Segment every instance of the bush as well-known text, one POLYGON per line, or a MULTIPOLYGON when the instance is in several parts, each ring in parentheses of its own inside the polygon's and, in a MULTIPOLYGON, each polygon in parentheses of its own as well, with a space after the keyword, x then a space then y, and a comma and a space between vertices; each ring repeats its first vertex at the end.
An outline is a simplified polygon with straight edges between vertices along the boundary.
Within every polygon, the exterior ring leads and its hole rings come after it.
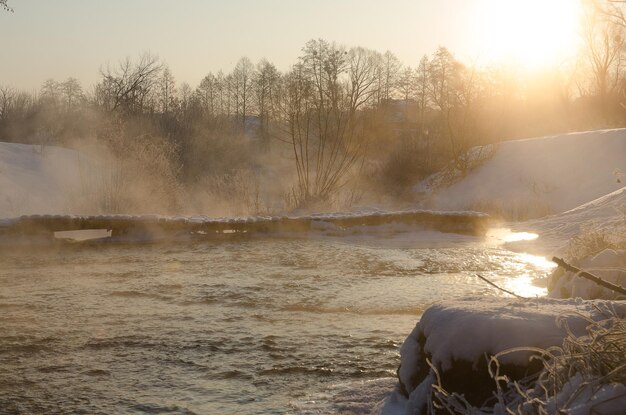
POLYGON ((378 177, 378 184, 385 192, 390 193, 395 196, 401 196, 411 189, 415 183, 434 172, 428 165, 423 147, 417 140, 407 138, 398 142, 392 149, 387 158, 380 163, 374 177, 378 177))
POLYGON ((81 211, 100 214, 105 213, 157 213, 168 214, 175 213, 180 207, 181 188, 178 178, 177 148, 166 140, 148 136, 144 136, 127 139, 120 135, 109 141, 110 156, 94 160, 81 177, 82 187, 80 196, 81 211))
POLYGON ((625 229, 618 230, 596 229, 590 227, 586 227, 581 230, 580 234, 570 239, 567 248, 566 255, 573 264, 578 265, 584 259, 595 255, 606 249, 626 249, 626 242, 625 229))

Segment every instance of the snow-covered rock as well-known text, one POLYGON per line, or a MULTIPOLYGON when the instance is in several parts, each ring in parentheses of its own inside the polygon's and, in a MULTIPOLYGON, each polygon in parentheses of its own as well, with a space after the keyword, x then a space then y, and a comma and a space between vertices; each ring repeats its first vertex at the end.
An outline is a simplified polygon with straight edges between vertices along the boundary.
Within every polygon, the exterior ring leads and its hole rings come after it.
MULTIPOLYGON (((408 398, 407 413, 419 413, 423 411, 436 376, 427 361, 437 370, 443 387, 448 391, 464 394, 469 403, 479 406, 491 395, 495 385, 487 370, 487 362, 490 357, 506 350, 519 347, 526 348, 535 347, 544 349, 553 346, 560 346, 567 333, 567 328, 576 335, 584 335, 588 322, 583 315, 598 319, 606 318, 603 312, 609 309, 616 311, 622 317, 626 317, 626 302, 591 302, 578 299, 560 300, 545 298, 526 300, 477 297, 442 302, 428 308, 415 328, 405 341, 401 349, 401 363, 398 373, 400 393, 408 398)), ((512 379, 519 379, 542 368, 536 360, 528 361, 533 351, 525 350, 499 356, 500 374, 505 374, 512 379)))

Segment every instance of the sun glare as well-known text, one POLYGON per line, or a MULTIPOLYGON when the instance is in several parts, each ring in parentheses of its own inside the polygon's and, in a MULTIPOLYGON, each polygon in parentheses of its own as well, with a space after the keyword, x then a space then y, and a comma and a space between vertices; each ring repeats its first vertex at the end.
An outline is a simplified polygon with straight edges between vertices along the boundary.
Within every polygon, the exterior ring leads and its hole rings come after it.
POLYGON ((479 60, 490 62, 502 62, 518 65, 531 70, 558 64, 573 56, 577 51, 579 40, 579 26, 582 7, 579 0, 480 0, 476 5, 474 27, 474 41, 479 60))

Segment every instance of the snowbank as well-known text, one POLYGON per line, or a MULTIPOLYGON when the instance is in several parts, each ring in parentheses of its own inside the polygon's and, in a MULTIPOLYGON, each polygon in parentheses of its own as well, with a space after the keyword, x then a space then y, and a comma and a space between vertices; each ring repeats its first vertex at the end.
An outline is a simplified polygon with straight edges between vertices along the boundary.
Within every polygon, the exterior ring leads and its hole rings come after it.
POLYGON ((81 184, 81 163, 80 154, 74 150, 50 146, 40 146, 0 142, 0 219, 24 214, 61 213, 69 213, 69 201, 73 193, 77 192, 81 184))
POLYGON ((539 235, 538 239, 530 242, 523 241, 507 244, 508 247, 517 251, 523 251, 548 255, 560 255, 564 254, 568 241, 586 231, 605 231, 626 233, 626 186, 622 188, 570 210, 562 213, 511 225, 514 230, 535 233, 539 235))
MULTIPOLYGON (((551 276, 548 283, 549 296, 553 298, 572 298, 595 299, 625 299, 616 292, 603 287, 589 280, 578 276, 574 273, 570 272, 565 272, 562 268, 558 268, 551 276)), ((626 251, 622 250, 616 251, 611 249, 607 249, 590 258, 587 258, 581 261, 579 267, 584 270, 606 281, 616 285, 626 287, 626 251)))
MULTIPOLYGON (((586 327, 589 323, 585 316, 598 320, 605 319, 608 314, 616 314, 621 318, 626 317, 626 302, 591 302, 578 299, 560 300, 543 298, 527 301, 483 297, 463 299, 436 304, 427 310, 401 348, 401 365, 398 371, 400 384, 399 393, 406 398, 406 413, 419 413, 424 410, 436 376, 428 364, 427 359, 437 369, 442 385, 447 391, 461 393, 471 403, 478 406, 491 396, 495 385, 487 371, 487 359, 497 353, 516 347, 532 347, 545 348, 561 345, 567 334, 567 326, 576 337, 586 334, 586 327), (557 324, 557 320, 567 321, 567 325, 557 324)), ((504 355, 499 358, 501 374, 506 374, 511 380, 520 379, 542 368, 537 360, 533 360, 538 366, 529 363, 530 351, 521 351, 504 355)), ((397 408, 401 397, 396 394, 393 407, 397 408)))
POLYGON ((415 192, 433 192, 429 208, 442 209, 505 210, 523 216, 525 211, 536 217, 549 213, 562 212, 571 209, 619 189, 623 184, 617 183, 621 171, 626 171, 626 129, 584 132, 504 142, 497 146, 494 156, 469 173, 466 177, 446 188, 438 190, 432 188, 438 177, 432 177, 416 186, 415 192))

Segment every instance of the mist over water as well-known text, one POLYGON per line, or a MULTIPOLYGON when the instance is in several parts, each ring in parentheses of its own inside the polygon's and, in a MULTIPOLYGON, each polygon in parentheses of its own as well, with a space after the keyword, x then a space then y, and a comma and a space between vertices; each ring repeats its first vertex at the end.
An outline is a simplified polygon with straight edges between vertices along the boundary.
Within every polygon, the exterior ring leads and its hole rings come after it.
POLYGON ((430 248, 357 241, 265 238, 201 244, 114 246, 27 252, 0 252, 0 367, 0 408, 11 413, 305 413, 368 413, 392 390, 400 345, 429 303, 455 296, 486 293, 501 295, 471 276, 477 271, 505 287, 532 274, 545 275, 546 269, 530 257, 483 245, 474 240, 449 243, 447 247, 430 248))

